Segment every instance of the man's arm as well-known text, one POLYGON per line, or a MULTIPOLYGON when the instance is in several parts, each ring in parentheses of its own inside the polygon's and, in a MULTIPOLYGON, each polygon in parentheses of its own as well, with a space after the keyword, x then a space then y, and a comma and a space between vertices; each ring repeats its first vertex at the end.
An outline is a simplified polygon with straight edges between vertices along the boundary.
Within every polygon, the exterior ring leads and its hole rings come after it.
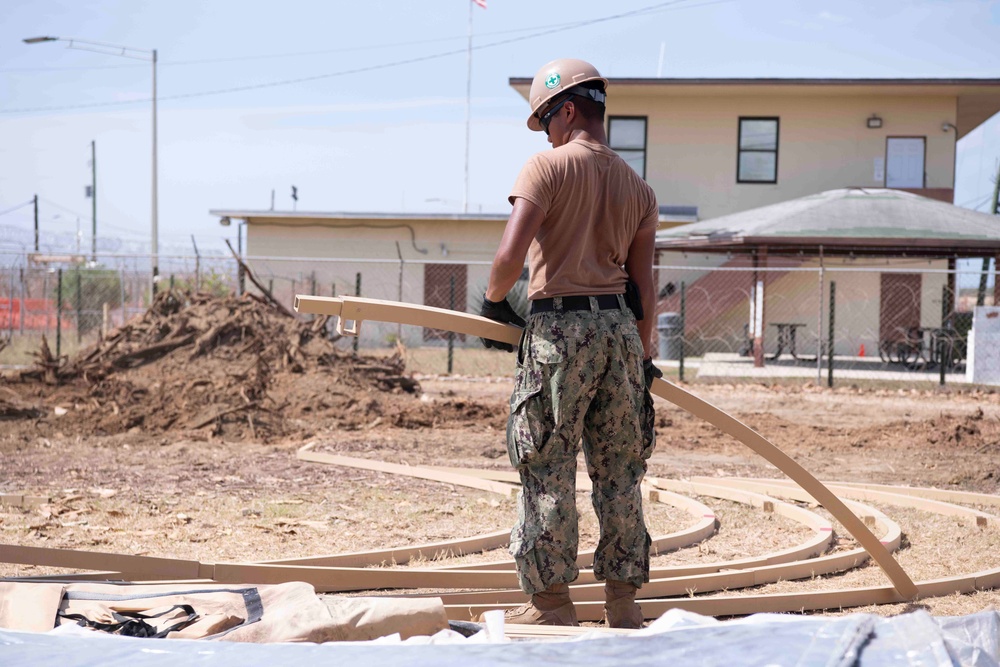
POLYGON ((655 225, 639 229, 628 250, 628 257, 625 263, 625 269, 631 279, 638 286, 644 313, 644 319, 638 322, 644 350, 644 359, 652 358, 652 335, 655 317, 655 292, 652 269, 655 244, 655 225))
POLYGON ((511 215, 506 225, 503 236, 492 264, 489 282, 485 295, 488 300, 495 302, 502 301, 521 275, 529 246, 537 233, 544 218, 544 211, 535 204, 523 198, 516 198, 511 215))

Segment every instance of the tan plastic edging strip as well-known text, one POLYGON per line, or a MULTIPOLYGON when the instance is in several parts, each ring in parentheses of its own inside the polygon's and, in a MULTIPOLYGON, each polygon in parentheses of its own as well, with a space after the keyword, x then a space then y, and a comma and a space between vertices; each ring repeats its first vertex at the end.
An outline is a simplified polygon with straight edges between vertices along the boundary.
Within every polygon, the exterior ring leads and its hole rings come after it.
POLYGON ((837 481, 828 483, 843 487, 852 487, 886 491, 897 494, 916 496, 946 502, 1000 507, 1000 496, 957 490, 950 490, 927 487, 893 486, 880 484, 837 481))
MULTIPOLYGON (((947 516, 951 516, 977 527, 996 526, 1000 518, 981 511, 947 502, 920 497, 915 495, 879 490, 844 486, 831 484, 829 488, 834 488, 845 497, 872 502, 881 502, 897 506, 908 507, 947 516)), ((721 484, 759 490, 769 493, 782 494, 782 489, 791 488, 786 480, 755 479, 745 478, 732 478, 721 481, 721 484)), ((694 478, 708 480, 713 478, 694 478)))
MULTIPOLYGON (((314 442, 298 450, 297 457, 302 460, 384 472, 437 481, 465 487, 498 492, 505 496, 517 492, 518 488, 492 480, 496 479, 508 479, 510 473, 499 471, 477 471, 469 469, 441 468, 429 468, 421 466, 410 466, 311 451, 314 442)), ((697 522, 686 530, 655 538, 652 543, 659 551, 667 551, 685 547, 700 542, 714 534, 717 524, 714 512, 706 506, 692 499, 674 493, 660 498, 663 492, 653 492, 657 495, 656 502, 662 502, 684 508, 697 518, 697 522)), ((513 575, 513 561, 503 561, 465 566, 461 565, 433 569, 443 572, 459 570, 463 572, 499 570, 513 575)), ((582 552, 578 561, 582 568, 592 563, 594 550, 582 552)), ((592 571, 583 570, 581 579, 588 582, 594 581, 592 571)), ((494 586, 472 586, 477 588, 510 586, 505 577, 494 586)), ((303 562, 295 564, 312 565, 330 565, 334 563, 303 562)), ((286 561, 270 561, 265 564, 294 564, 286 561)), ((410 587, 423 587, 417 582, 410 587)), ((366 574, 358 580, 366 580, 366 574)), ((298 559, 306 562, 311 559, 298 559)))
MULTIPOLYGON (((749 614, 764 611, 797 611, 805 609, 825 609, 827 600, 835 601, 834 608, 904 601, 894 589, 848 589, 840 591, 813 593, 699 597, 690 597, 695 593, 754 586, 842 571, 855 567, 868 559, 863 548, 846 552, 784 564, 766 565, 693 577, 678 577, 659 580, 653 579, 640 590, 641 605, 646 618, 656 618, 670 608, 680 608, 711 615, 749 614)), ((513 597, 490 602, 493 591, 464 597, 446 596, 446 607, 450 618, 468 620, 491 608, 514 607, 513 597)), ((603 613, 600 591, 574 586, 572 590, 575 602, 580 596, 580 603, 576 605, 579 620, 600 620, 603 613)), ((864 516, 871 516, 876 526, 882 526, 885 531, 881 539, 891 549, 898 548, 901 540, 901 528, 877 509, 851 502, 852 506, 864 516)), ((968 578, 950 578, 947 583, 933 582, 920 592, 923 597, 948 594, 955 591, 937 592, 948 586, 965 586, 969 592, 978 584, 989 588, 981 574, 968 578)), ((714 495, 712 483, 699 483, 698 490, 705 495, 714 495)), ((805 494, 802 490, 789 485, 783 490, 798 495, 805 494)), ((728 498, 734 495, 720 487, 719 493, 728 498)))
POLYGON ((499 494, 505 497, 515 496, 519 489, 509 484, 437 470, 420 466, 410 466, 375 460, 357 458, 311 451, 315 443, 311 443, 297 450, 296 456, 300 460, 389 473, 406 475, 410 477, 452 484, 499 494))
MULTIPOLYGON (((816 535, 800 546, 752 559, 719 563, 714 566, 715 574, 706 574, 705 570, 711 566, 697 566, 699 572, 680 577, 675 567, 654 569, 651 573, 652 582, 643 588, 643 596, 657 596, 752 586, 787 579, 809 577, 849 569, 865 561, 867 557, 863 549, 821 558, 809 559, 826 549, 832 537, 832 527, 829 522, 811 512, 756 493, 707 484, 677 483, 685 490, 734 500, 761 507, 770 506, 772 510, 802 522, 816 529, 816 535), (719 570, 740 568, 744 571, 718 573, 719 570), (808 559, 790 563, 797 558, 808 559)), ((462 594, 432 594, 446 600, 490 604, 523 600, 525 595, 519 590, 512 590, 462 594)), ((480 471, 458 468, 448 468, 450 482, 461 484, 469 478, 510 479, 511 473, 503 471, 480 471)), ((593 572, 583 571, 574 586, 574 598, 578 594, 599 600, 601 584, 594 585, 593 572)), ((883 542, 898 546, 901 533, 898 525, 871 508, 868 513, 879 516, 878 524, 885 527, 883 542)), ((338 465, 384 468, 381 463, 341 456, 336 459, 338 465)), ((400 474, 425 477, 419 466, 386 465, 400 474)), ((695 500, 679 496, 680 500, 686 500, 697 511, 711 510, 695 500)), ((666 485, 666 481, 653 479, 657 484, 666 485)), ((714 511, 709 516, 714 520, 714 511)), ((504 584, 498 581, 497 588, 504 584)))
MULTIPOLYGON (((703 495, 727 499, 764 508, 772 504, 776 513, 787 515, 817 531, 814 537, 798 547, 742 561, 729 561, 718 564, 717 570, 739 570, 683 576, 671 573, 663 574, 651 572, 651 580, 640 589, 639 598, 647 598, 688 594, 745 587, 785 580, 804 578, 846 570, 861 564, 869 558, 862 548, 816 559, 811 557, 823 552, 832 540, 832 527, 828 521, 809 511, 760 494, 706 484, 693 484, 691 489, 703 495)), ((488 604, 524 602, 525 596, 520 590, 440 594, 446 604, 488 604)), ((594 601, 603 599, 603 584, 584 584, 574 583, 571 587, 573 601, 594 601)), ((886 539, 898 538, 900 531, 891 521, 886 520, 886 539)))
MULTIPOLYGON (((655 568, 650 577, 657 578, 701 574, 726 569, 735 569, 787 562, 805 558, 811 558, 825 551, 832 539, 832 526, 828 521, 808 510, 749 491, 742 491, 703 483, 683 482, 647 477, 644 484, 655 487, 654 491, 647 491, 647 497, 654 502, 665 502, 676 507, 686 507, 694 517, 714 517, 714 511, 705 505, 680 493, 686 492, 732 500, 775 512, 811 527, 816 531, 813 537, 802 544, 789 549, 757 557, 719 563, 715 565, 682 566, 675 568, 655 568)), ((480 470, 451 467, 433 467, 462 475, 481 477, 498 481, 518 481, 519 477, 516 472, 493 470, 480 470)), ((513 568, 512 560, 485 564, 444 566, 439 569, 488 569, 513 568)), ((880 540, 887 543, 900 534, 898 526, 889 521, 894 528, 886 528, 888 534, 880 540)), ((582 488, 585 479, 589 485, 589 479, 583 474, 578 474, 578 487, 582 488)))
POLYGON ((0 545, 0 562, 71 568, 85 570, 110 570, 118 573, 127 578, 161 578, 194 579, 204 577, 203 566, 198 561, 105 553, 38 547, 7 545, 0 545))
MULTIPOLYGON (((650 548, 651 555, 659 555, 697 544, 713 535, 717 529, 717 522, 714 510, 691 498, 676 493, 663 493, 651 489, 645 484, 643 488, 644 497, 649 501, 668 505, 685 511, 696 520, 696 523, 683 530, 652 538, 650 548)), ((518 473, 511 471, 477 469, 437 466, 426 466, 432 469, 450 472, 455 474, 518 484, 520 480, 518 473)), ((483 569, 514 569, 514 561, 508 558, 503 560, 483 563, 438 566, 438 569, 478 570, 483 569)), ((595 549, 590 549, 579 552, 576 564, 583 569, 592 566, 595 549)), ((588 491, 591 487, 591 481, 586 474, 578 473, 576 483, 578 491, 588 491)))
POLYGON ((686 492, 728 500, 764 509, 809 527, 813 530, 813 535, 802 544, 761 557, 762 564, 773 564, 811 558, 825 552, 833 542, 833 526, 829 521, 811 511, 762 494, 714 485, 708 482, 676 481, 657 479, 650 481, 655 487, 675 492, 686 492))
POLYGON ((389 564, 402 565, 413 559, 433 560, 444 557, 453 557, 497 549, 509 544, 510 530, 503 530, 473 537, 412 546, 399 547, 370 551, 310 557, 254 561, 258 564, 357 567, 377 566, 389 564))
MULTIPOLYGON (((839 498, 799 464, 761 435, 732 416, 704 400, 665 380, 655 379, 650 391, 715 426, 752 449, 775 466, 809 493, 832 514, 875 560, 903 598, 911 599, 918 593, 915 584, 891 554, 857 516, 853 514, 839 498)), ((345 335, 357 335, 362 321, 371 320, 428 327, 517 344, 522 330, 512 325, 498 323, 481 316, 426 306, 353 297, 318 297, 296 294, 293 305, 297 312, 338 316, 338 332, 345 335)))
MULTIPOLYGON (((891 603, 905 601, 889 586, 832 591, 778 594, 642 600, 642 606, 647 617, 657 617, 670 608, 680 608, 711 615, 739 615, 767 611, 793 611, 891 603)), ((49 549, 0 546, 0 559, 9 562, 26 562, 64 567, 83 567, 87 564, 116 564, 135 571, 144 571, 171 559, 165 559, 49 549)), ((181 561, 185 568, 197 564, 202 579, 209 579, 208 573, 216 574, 216 580, 228 583, 260 583, 296 580, 310 581, 313 575, 322 572, 327 576, 355 577, 359 570, 341 567, 334 573, 331 568, 292 568, 251 566, 243 570, 233 569, 227 574, 224 570, 225 564, 218 566, 181 561), (277 578, 265 580, 261 577, 262 572, 269 572, 277 578)), ((918 590, 921 597, 932 597, 996 587, 1000 584, 1000 568, 968 575, 920 582, 918 590)), ((465 605, 448 606, 449 617, 459 619, 472 618, 482 611, 504 605, 465 605)), ((577 609, 580 620, 600 620, 603 610, 601 602, 580 602, 577 609)), ((798 567, 821 567, 823 561, 835 557, 824 557, 794 563, 798 567)), ((800 496, 801 490, 790 487, 781 491, 800 496)), ((868 510, 878 523, 884 522, 877 512, 868 510)), ((861 550, 854 550, 858 560, 865 558, 861 550)))

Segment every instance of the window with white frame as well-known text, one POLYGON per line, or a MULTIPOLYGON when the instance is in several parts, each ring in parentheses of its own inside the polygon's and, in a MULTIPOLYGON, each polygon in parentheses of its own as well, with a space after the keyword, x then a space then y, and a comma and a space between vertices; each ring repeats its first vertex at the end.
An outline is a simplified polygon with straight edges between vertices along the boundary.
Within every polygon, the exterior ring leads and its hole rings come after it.
POLYGON ((737 183, 777 183, 779 132, 779 119, 775 117, 739 117, 737 183))
POLYGON ((647 129, 647 117, 625 116, 610 116, 609 121, 609 146, 632 167, 645 180, 647 129))

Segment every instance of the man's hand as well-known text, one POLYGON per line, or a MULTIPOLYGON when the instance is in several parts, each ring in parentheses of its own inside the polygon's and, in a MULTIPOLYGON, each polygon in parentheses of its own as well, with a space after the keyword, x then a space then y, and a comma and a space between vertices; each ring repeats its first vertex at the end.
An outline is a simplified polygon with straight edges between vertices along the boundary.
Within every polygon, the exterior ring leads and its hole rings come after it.
POLYGON ((643 360, 643 370, 645 385, 647 390, 651 387, 654 378, 662 378, 664 373, 653 363, 652 358, 647 358, 643 360))
MULTIPOLYGON (((487 299, 484 295, 480 314, 492 320, 503 323, 509 323, 524 328, 525 322, 513 309, 509 302, 506 298, 499 302, 494 302, 487 299)), ((481 338, 484 347, 498 349, 513 353, 513 344, 496 341, 491 339, 481 338)))

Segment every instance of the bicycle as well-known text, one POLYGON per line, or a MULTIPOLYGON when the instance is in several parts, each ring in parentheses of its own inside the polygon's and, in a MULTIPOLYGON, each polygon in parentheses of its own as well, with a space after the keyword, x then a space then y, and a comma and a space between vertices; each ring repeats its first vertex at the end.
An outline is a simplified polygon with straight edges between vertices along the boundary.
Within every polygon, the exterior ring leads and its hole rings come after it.
POLYGON ((878 348, 879 356, 884 363, 893 363, 912 367, 923 354, 923 329, 919 327, 910 327, 905 329, 900 328, 904 337, 894 340, 880 340, 878 348))
POLYGON ((883 362, 901 364, 912 370, 919 368, 931 368, 943 363, 947 369, 954 369, 963 362, 960 333, 956 330, 948 327, 937 328, 911 327, 905 330, 903 338, 894 341, 884 340, 879 343, 879 355, 883 362), (926 334, 929 339, 928 344, 923 343, 926 334))

